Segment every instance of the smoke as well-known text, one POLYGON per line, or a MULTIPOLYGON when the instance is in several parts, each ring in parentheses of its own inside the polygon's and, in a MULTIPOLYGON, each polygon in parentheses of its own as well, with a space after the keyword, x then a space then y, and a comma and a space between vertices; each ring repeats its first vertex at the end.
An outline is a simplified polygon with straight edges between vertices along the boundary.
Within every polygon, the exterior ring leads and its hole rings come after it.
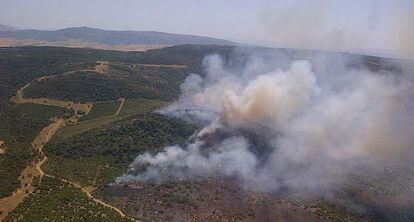
POLYGON ((310 1, 296 0, 288 1, 282 0, 278 0, 266 6, 262 11, 260 18, 259 26, 262 28, 263 36, 269 40, 285 47, 292 48, 320 49, 325 50, 334 50, 363 53, 372 53, 378 55, 402 58, 414 59, 414 44, 412 40, 414 36, 414 21, 413 17, 414 5, 413 1, 407 1, 403 0, 395 2, 376 1, 376 0, 342 2, 323 0, 310 1))
MULTIPOLYGON (((261 17, 261 22, 266 34, 275 41, 286 45, 289 47, 318 49, 351 49, 362 48, 367 45, 368 39, 367 32, 362 32, 361 29, 369 27, 361 27, 361 21, 357 24, 349 24, 342 20, 340 13, 336 8, 337 4, 327 0, 307 1, 277 1, 277 4, 263 10, 261 17)), ((375 18, 375 10, 371 13, 366 13, 369 17, 369 26, 373 27, 376 23, 375 18)))
POLYGON ((285 62, 254 55, 240 68, 228 67, 223 59, 216 54, 205 58, 203 62, 207 75, 203 78, 196 74, 190 74, 181 86, 181 95, 178 101, 159 112, 181 118, 204 126, 185 146, 173 145, 154 155, 149 153, 139 155, 131 165, 128 173, 118 178, 116 182, 145 181, 162 182, 166 180, 177 180, 204 177, 233 177, 239 179, 244 188, 265 191, 274 191, 284 188, 316 192, 325 191, 345 178, 357 167, 379 169, 389 161, 405 155, 412 155, 414 129, 412 77, 408 75, 383 72, 374 73, 367 70, 346 68, 347 59, 321 56, 311 61, 299 60, 289 62, 287 66, 285 62))
POLYGON ((403 12, 400 12, 400 15, 391 23, 391 27, 394 27, 391 31, 393 39, 393 42, 395 42, 400 56, 404 58, 408 58, 414 61, 414 41, 413 43, 414 35, 414 16, 413 12, 414 8, 414 3, 412 3, 410 7, 403 9, 403 12))
POLYGON ((226 90, 224 95, 223 112, 223 120, 230 124, 245 119, 256 122, 266 122, 279 128, 283 126, 290 116, 304 109, 310 101, 310 97, 319 91, 315 77, 311 70, 311 63, 304 61, 296 61, 291 64, 290 70, 285 72, 280 70, 273 73, 258 76, 246 85, 246 86, 239 94, 230 89, 226 90))

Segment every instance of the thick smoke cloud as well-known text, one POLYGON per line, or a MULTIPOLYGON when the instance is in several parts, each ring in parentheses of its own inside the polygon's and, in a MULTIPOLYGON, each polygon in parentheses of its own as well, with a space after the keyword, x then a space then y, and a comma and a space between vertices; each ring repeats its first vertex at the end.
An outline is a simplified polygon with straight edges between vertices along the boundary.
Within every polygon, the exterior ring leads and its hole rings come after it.
POLYGON ((138 156, 131 165, 128 173, 118 178, 116 182, 141 181, 161 182, 172 179, 188 179, 200 177, 234 177, 239 179, 245 188, 266 191, 275 191, 282 188, 297 189, 313 191, 323 191, 342 180, 357 167, 378 169, 387 162, 402 155, 411 155, 414 143, 412 78, 403 74, 393 74, 385 72, 373 73, 365 69, 351 69, 346 67, 346 58, 337 58, 321 57, 312 61, 296 60, 289 63, 253 56, 242 69, 233 69, 225 66, 222 58, 216 54, 203 59, 207 75, 203 78, 196 74, 190 74, 181 86, 182 94, 178 101, 159 112, 203 124, 201 130, 184 146, 173 145, 154 155, 147 153, 138 156))

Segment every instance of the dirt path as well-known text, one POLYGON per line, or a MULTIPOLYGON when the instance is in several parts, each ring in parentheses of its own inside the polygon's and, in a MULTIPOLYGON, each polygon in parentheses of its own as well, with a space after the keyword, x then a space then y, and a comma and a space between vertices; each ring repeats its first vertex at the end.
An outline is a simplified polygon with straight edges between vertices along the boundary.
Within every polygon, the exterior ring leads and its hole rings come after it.
MULTIPOLYGON (((47 98, 24 98, 24 90, 32 84, 28 83, 17 91, 15 96, 11 98, 11 101, 17 104, 31 103, 43 105, 48 105, 61 107, 69 109, 73 109, 75 112, 80 111, 87 114, 89 113, 93 105, 94 104, 89 102, 85 103, 78 103, 70 101, 66 101, 58 100, 47 98)), ((101 74, 105 74, 109 67, 108 62, 104 61, 97 61, 98 64, 93 68, 70 71, 64 73, 59 75, 65 75, 72 74, 78 72, 95 72, 101 74)), ((50 76, 45 76, 37 78, 36 81, 44 81, 51 78, 57 77, 58 75, 54 75, 50 76)))
POLYGON ((97 61, 97 65, 92 68, 80 69, 81 70, 68 71, 61 74, 55 75, 46 76, 40 77, 35 80, 40 81, 44 81, 48 79, 54 78, 61 75, 67 75, 72 74, 78 72, 95 72, 100 74, 104 74, 108 71, 109 65, 110 64, 106 61, 97 61))
POLYGON ((119 115, 120 111, 121 111, 125 102, 125 99, 124 98, 120 98, 120 102, 121 101, 119 106, 115 114, 113 115, 115 116, 119 115))
POLYGON ((32 193, 35 189, 34 179, 38 177, 39 183, 44 174, 43 170, 41 168, 42 164, 47 160, 47 156, 44 154, 42 149, 45 143, 46 143, 50 140, 60 127, 62 127, 66 122, 62 119, 54 119, 54 122, 43 129, 33 141, 31 145, 38 153, 38 157, 27 166, 21 173, 19 177, 20 183, 20 187, 10 196, 0 199, 0 210, 3 212, 0 216, 0 221, 4 220, 6 216, 22 202, 28 195, 32 193))
MULTIPOLYGON (((58 178, 63 182, 68 183, 77 188, 81 189, 83 193, 84 193, 93 201, 106 207, 108 207, 116 211, 120 216, 128 218, 134 221, 139 221, 135 219, 130 217, 125 214, 118 208, 106 203, 99 199, 94 197, 91 193, 94 189, 90 189, 83 187, 77 183, 61 178, 58 178)), ((51 177, 56 178, 55 176, 47 174, 49 175, 46 175, 51 177)))
MULTIPOLYGON (((31 144, 38 154, 37 158, 28 165, 21 173, 19 177, 20 183, 20 187, 10 196, 0 199, 0 221, 3 221, 9 213, 13 210, 30 194, 35 190, 34 179, 38 177, 38 183, 41 183, 42 178, 45 174, 41 167, 47 161, 47 157, 43 151, 44 146, 55 134, 66 123, 64 119, 55 118, 51 124, 41 130, 37 137, 33 140, 31 144)), ((36 99, 28 98, 24 98, 24 89, 30 86, 30 82, 17 91, 15 96, 10 99, 17 104, 32 103, 43 105, 48 105, 68 108, 72 108, 75 112, 74 116, 70 120, 76 119, 77 113, 78 110, 88 114, 92 107, 93 103, 76 103, 69 101, 63 101, 44 98, 36 99)), ((108 207, 116 211, 120 216, 128 218, 134 221, 136 220, 126 215, 118 208, 102 201, 94 197, 91 193, 94 189, 85 188, 71 181, 61 179, 61 180, 81 189, 91 200, 106 207, 108 207)), ((125 99, 121 98, 121 103, 117 111, 114 115, 118 115, 124 105, 125 99)), ((106 68, 100 67, 100 72, 104 73, 106 68)), ((42 81, 46 78, 41 77, 36 81, 42 81)), ((95 69, 98 73, 98 68, 95 69)))
POLYGON ((108 71, 109 65, 110 64, 106 61, 97 61, 98 65, 95 66, 95 71, 100 74, 104 74, 108 71))
POLYGON ((4 141, 0 139, 0 155, 5 153, 6 147, 5 142, 4 141))
POLYGON ((39 173, 39 185, 41 181, 41 180, 44 175, 44 173, 41 167, 46 160, 47 160, 47 156, 44 154, 43 149, 44 145, 52 138, 61 127, 65 125, 65 120, 61 119, 55 119, 53 123, 43 129, 35 139, 33 140, 32 145, 38 152, 41 159, 35 166, 36 169, 39 173))
POLYGON ((34 104, 45 105, 55 106, 64 108, 68 109, 72 109, 76 112, 77 111, 81 111, 87 114, 89 113, 93 105, 92 103, 77 103, 70 101, 64 101, 46 98, 24 98, 24 89, 25 89, 31 85, 31 83, 28 83, 17 91, 15 96, 11 98, 11 101, 17 104, 34 103, 34 104))
POLYGON ((165 68, 172 68, 179 69, 183 69, 187 68, 187 65, 183 65, 171 64, 135 64, 137 65, 147 67, 165 68))
POLYGON ((110 208, 114 210, 122 217, 128 218, 129 219, 133 221, 140 222, 140 221, 128 216, 124 213, 118 208, 106 203, 99 199, 94 197, 91 193, 95 188, 87 187, 83 187, 79 184, 69 180, 62 178, 58 178, 53 175, 48 174, 44 174, 44 176, 50 177, 53 178, 58 179, 63 182, 71 185, 74 187, 81 189, 82 192, 86 194, 89 199, 93 201, 106 207, 110 208))

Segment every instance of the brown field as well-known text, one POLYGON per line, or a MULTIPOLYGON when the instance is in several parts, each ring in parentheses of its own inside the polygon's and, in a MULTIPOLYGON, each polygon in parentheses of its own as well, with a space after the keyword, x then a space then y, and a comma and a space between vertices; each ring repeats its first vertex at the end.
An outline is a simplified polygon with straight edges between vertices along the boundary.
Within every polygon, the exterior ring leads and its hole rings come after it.
POLYGON ((30 46, 55 46, 75 48, 89 48, 109 50, 126 51, 144 51, 152 49, 156 49, 163 48, 170 45, 143 45, 139 44, 121 45, 111 45, 103 44, 92 42, 86 42, 73 39, 69 39, 64 41, 47 41, 31 39, 24 39, 4 38, 0 38, 0 47, 7 47, 30 46))

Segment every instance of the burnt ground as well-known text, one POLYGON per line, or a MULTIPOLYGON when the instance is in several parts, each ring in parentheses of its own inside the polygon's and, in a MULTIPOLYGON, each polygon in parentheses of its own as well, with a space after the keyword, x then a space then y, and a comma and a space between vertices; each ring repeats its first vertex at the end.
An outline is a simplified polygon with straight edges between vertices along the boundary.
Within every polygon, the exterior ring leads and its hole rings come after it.
MULTIPOLYGON (((318 194, 301 191, 294 191, 283 188, 276 193, 260 193, 247 190, 240 187, 242 183, 235 178, 207 177, 209 178, 165 182, 161 184, 138 182, 122 185, 111 185, 98 189, 95 194, 108 203, 121 209, 128 215, 144 221, 265 221, 358 221, 395 221, 410 222, 414 221, 414 166, 411 161, 391 161, 379 169, 359 168, 338 180, 329 191, 322 191, 318 194)), ((253 146, 253 152, 260 156, 266 156, 267 149, 266 140, 259 137, 263 133, 245 132, 237 132, 250 139, 253 146)), ((226 131, 219 131, 203 139, 207 144, 215 144, 227 136, 226 131)), ((205 148, 212 149, 214 145, 205 148)))
POLYGON ((304 198, 305 195, 269 194, 249 192, 241 188, 236 181, 228 179, 224 180, 220 179, 209 180, 172 182, 161 184, 141 183, 137 183, 133 185, 125 185, 107 186, 95 193, 106 201, 124 210, 128 215, 144 221, 310 221, 371 221, 371 219, 361 215, 354 210, 340 205, 334 205, 321 200, 310 198, 304 198))
MULTIPOLYGON (((219 177, 165 182, 161 184, 139 182, 123 185, 110 185, 97 190, 95 194, 107 202, 121 209, 128 215, 144 221, 296 221, 401 221, 414 221, 414 165, 409 161, 390 161, 389 165, 377 169, 359 168, 337 181, 328 192, 310 194, 303 191, 281 190, 271 193, 261 193, 249 191, 240 187, 242 183, 235 178, 228 178, 224 179, 219 177)), ((266 156, 266 145, 263 139, 254 135, 248 137, 257 149, 252 150, 260 156, 266 156)), ((204 139, 207 143, 216 144, 220 140, 226 137, 226 132, 217 132, 204 139)), ((248 132, 242 132, 245 137, 248 132)))

